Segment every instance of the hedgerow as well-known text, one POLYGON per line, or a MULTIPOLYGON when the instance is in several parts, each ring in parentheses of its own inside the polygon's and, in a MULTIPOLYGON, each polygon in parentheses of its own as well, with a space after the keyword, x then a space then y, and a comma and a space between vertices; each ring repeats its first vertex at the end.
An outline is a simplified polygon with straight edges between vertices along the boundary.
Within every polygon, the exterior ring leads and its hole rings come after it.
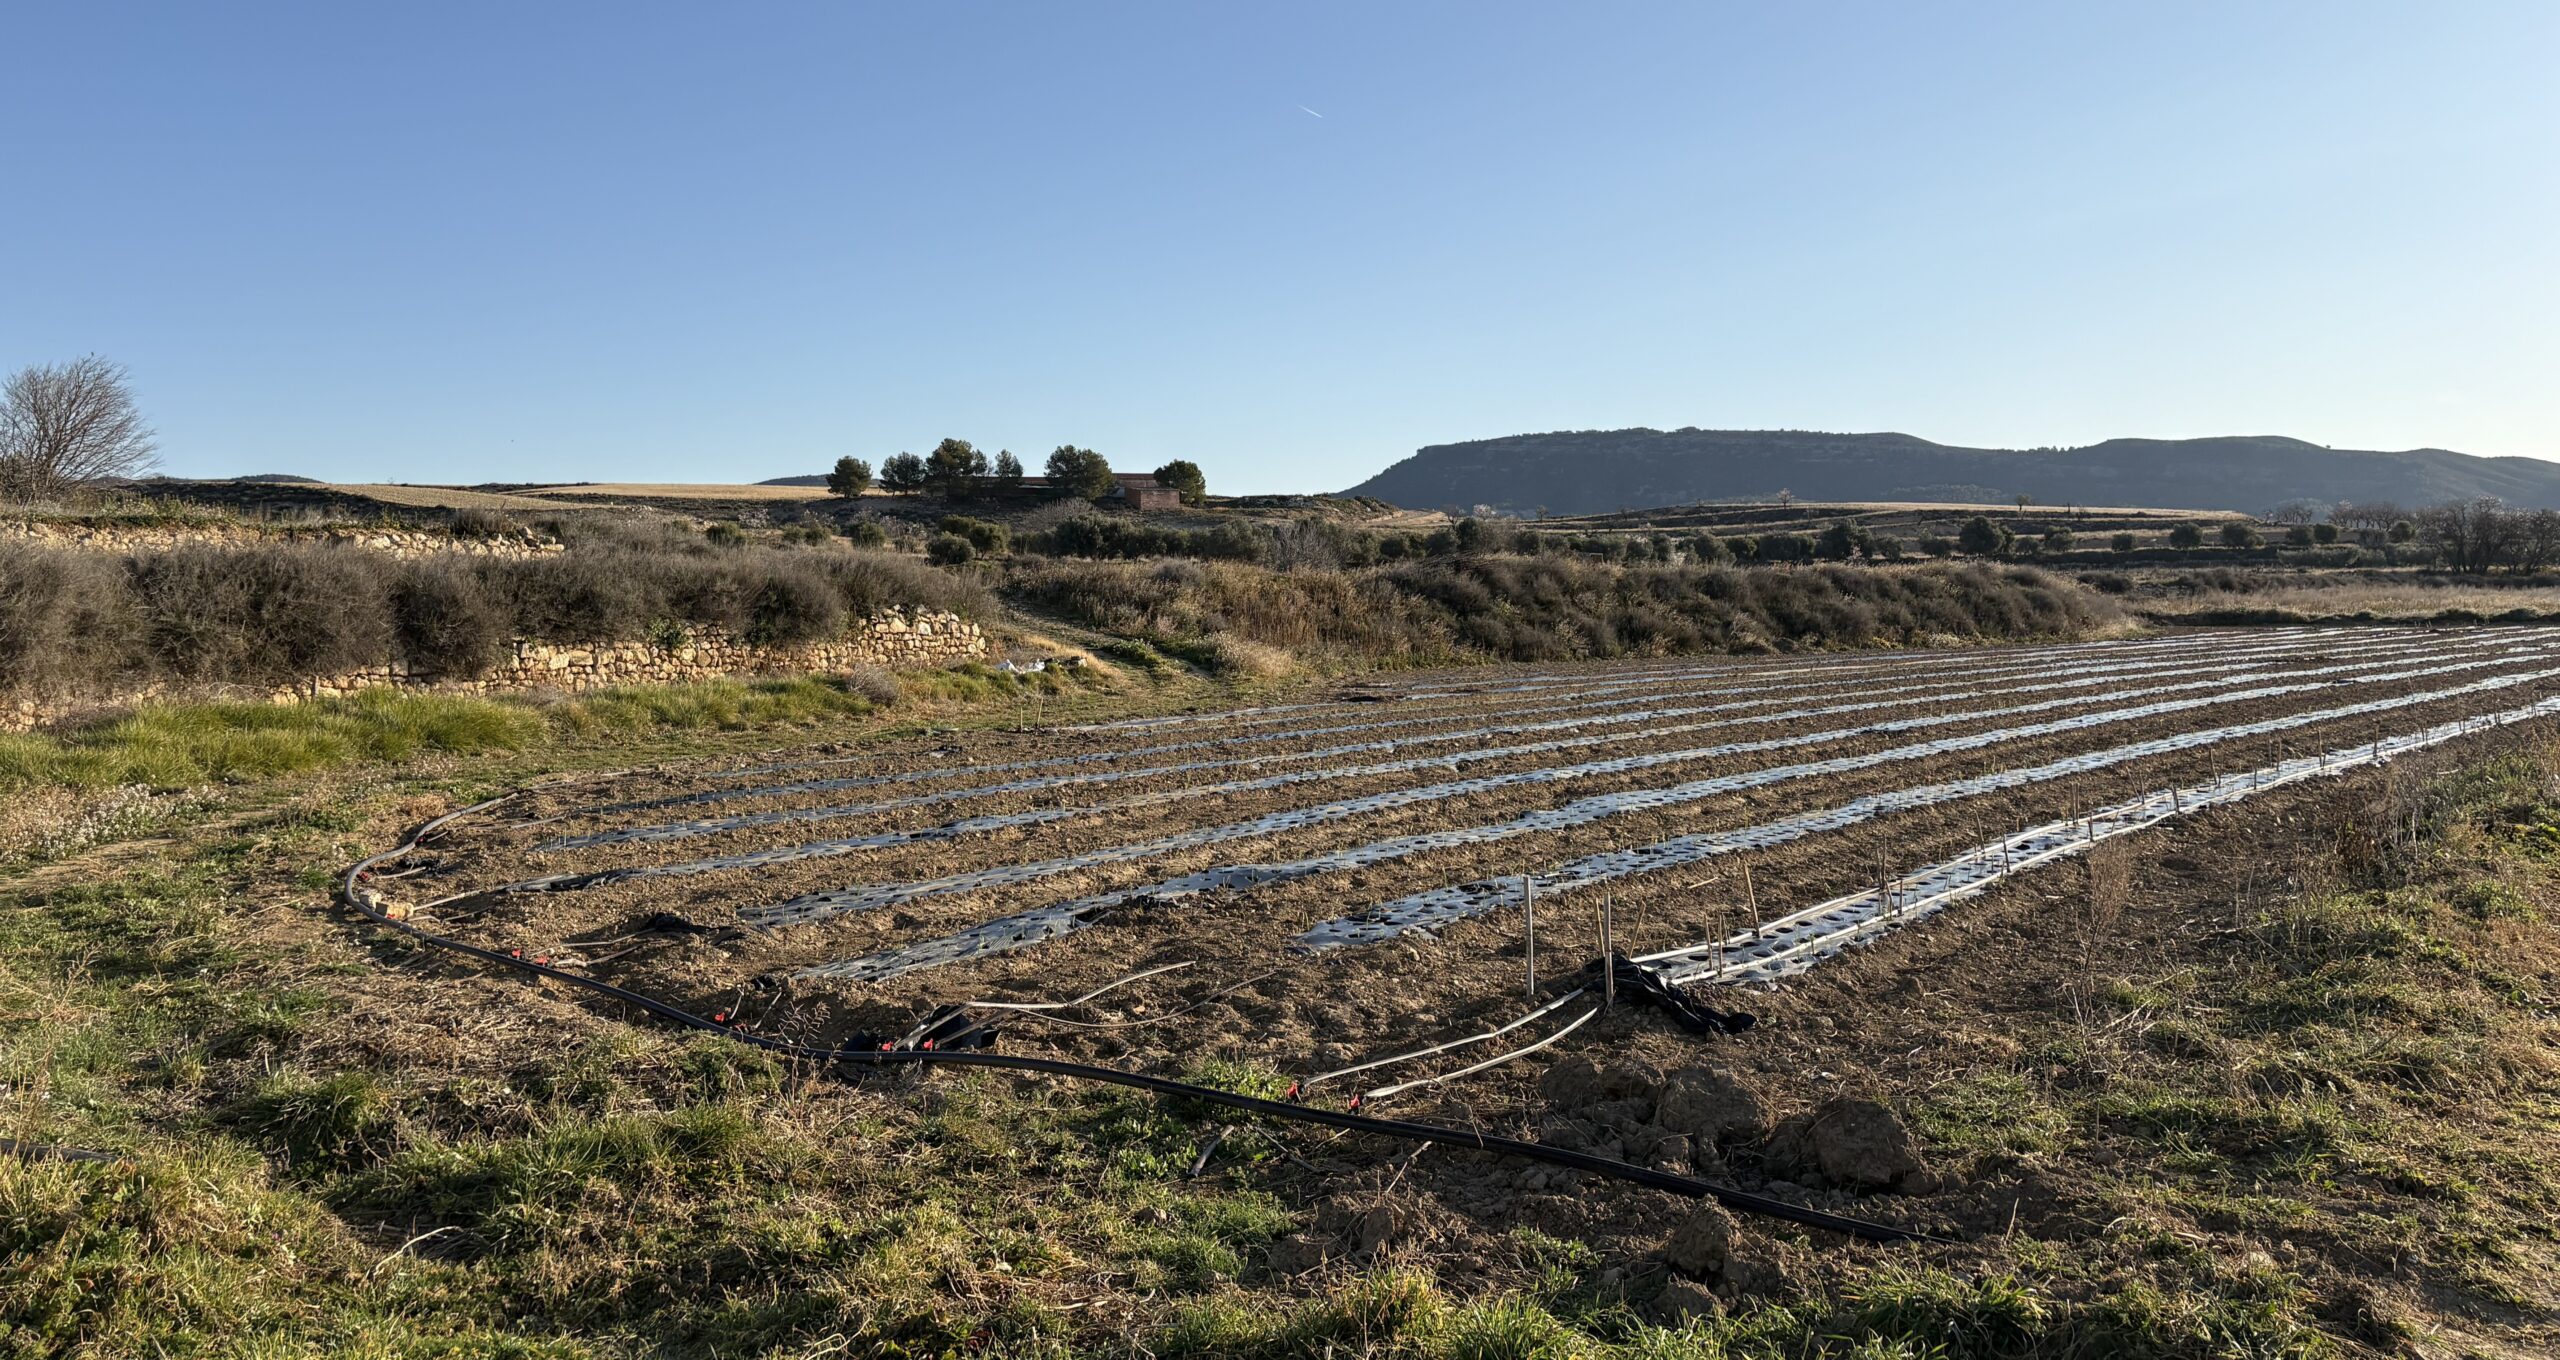
POLYGON ((121 555, 26 545, 0 546, 0 693, 55 693, 129 690, 154 683, 273 685, 399 661, 436 674, 475 675, 502 660, 512 638, 559 643, 598 643, 662 637, 672 629, 717 630, 763 644, 796 644, 839 635, 849 619, 897 606, 980 612, 988 602, 981 587, 906 559, 860 551, 717 548, 691 535, 594 540, 558 554, 521 559, 448 556, 402 561, 355 547, 322 545, 194 546, 121 555))

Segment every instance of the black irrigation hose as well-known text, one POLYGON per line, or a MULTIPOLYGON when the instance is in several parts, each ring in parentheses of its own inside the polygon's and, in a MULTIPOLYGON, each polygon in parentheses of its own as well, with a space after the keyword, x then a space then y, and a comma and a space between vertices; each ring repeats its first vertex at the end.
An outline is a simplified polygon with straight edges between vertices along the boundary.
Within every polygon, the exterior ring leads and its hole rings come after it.
POLYGON ((1954 1243, 1919 1231, 1825 1212, 1711 1182, 1579 1151, 1519 1139, 1406 1120, 1387 1119, 1260 1098, 1146 1074, 1062 1060, 970 1050, 820 1048, 745 1032, 606 981, 437 934, 384 913, 360 897, 358 886, 376 864, 405 856, 447 823, 514 798, 513 792, 431 819, 399 846, 355 863, 343 877, 341 895, 345 905, 377 924, 466 957, 605 995, 679 1026, 714 1032, 769 1051, 804 1060, 872 1066, 927 1065, 997 1068, 1081 1079, 1203 1101, 1250 1113, 1424 1143, 1437 1143, 1522 1158, 1617 1179, 1694 1198, 1711 1198, 1725 1207, 1877 1242, 1954 1243))

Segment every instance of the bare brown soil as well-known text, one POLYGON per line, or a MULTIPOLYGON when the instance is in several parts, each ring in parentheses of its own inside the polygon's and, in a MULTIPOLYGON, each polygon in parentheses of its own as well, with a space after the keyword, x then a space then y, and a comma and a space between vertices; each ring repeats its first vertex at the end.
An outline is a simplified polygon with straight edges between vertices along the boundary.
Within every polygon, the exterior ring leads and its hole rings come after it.
MULTIPOLYGON (((2082 692, 2091 702, 2014 719, 1991 718, 1471 794, 1052 876, 1016 887, 955 893, 793 928, 672 938, 639 931, 659 911, 726 928, 739 908, 848 884, 910 882, 995 864, 1025 863, 1395 788, 1645 751, 1840 729, 1900 716, 2003 708, 2056 694, 1966 697, 1964 690, 1852 717, 1747 719, 1732 729, 1659 737, 1640 726, 1606 747, 1184 800, 848 855, 548 894, 469 899, 438 919, 481 942, 583 960, 615 981, 804 1036, 899 1030, 931 1004, 962 999, 1059 1000, 1160 963, 1193 965, 1128 995, 1165 1019, 1126 1031, 1034 1026, 1035 1046, 1078 1056, 1165 1062, 1207 1052, 1294 1072, 1460 1036, 1519 1011, 1524 947, 1516 911, 1389 944, 1304 957, 1289 942, 1307 926, 1419 890, 1529 872, 1589 854, 1841 804, 1858 796, 2027 765, 2186 731, 2428 690, 2553 663, 2529 656, 2486 669, 2420 679, 2376 678, 1782 783, 1553 832, 1431 851, 1348 874, 1324 874, 1249 892, 1130 907, 1098 927, 1035 947, 867 985, 804 982, 775 993, 758 978, 936 936, 1008 912, 1215 865, 1283 860, 1424 830, 1495 823, 1585 796, 1814 760, 2103 709, 2105 690, 2198 678, 2151 672, 2082 692)), ((954 779, 577 819, 578 806, 723 786, 682 768, 541 790, 523 802, 541 825, 461 827, 405 892, 425 900, 543 874, 672 862, 1034 807, 1078 806, 1252 773, 1232 770, 980 798, 829 822, 785 824, 686 840, 533 855, 529 847, 565 830, 874 798, 1018 775, 966 776, 969 767, 1216 735, 1212 723, 1156 729, 953 734, 915 739, 813 776, 947 770, 954 779)), ((2177 783, 2530 701, 2551 688, 2542 684, 2226 743, 1905 814, 1750 855, 1754 899, 1771 914, 1875 883, 2018 827, 2177 783)), ((1743 920, 1739 858, 1620 880, 1611 891, 1623 948, 1633 953, 1714 938, 1743 920)), ((1544 691, 1503 695, 1490 683, 1413 705, 1352 704, 1305 714, 1306 727, 1387 715, 1469 724, 1541 702, 1544 691)), ((1839 692, 1808 691, 1803 706, 1892 690, 2019 653, 1845 661, 1839 692)), ((1540 942, 1548 990, 1594 957, 1596 902, 1570 897, 1547 904, 1540 942)), ((2414 636, 2400 664, 2415 669, 2514 634, 2414 636)), ((1802 664, 1729 667, 1683 696, 1712 699, 1711 686, 1748 694, 1753 673, 1802 664)), ((1285 724, 1247 750, 1283 752, 1360 737, 1291 737, 1285 724)), ((2361 658, 2312 650, 2269 660, 2281 673, 2361 658)), ((2195 640, 2198 661, 2249 655, 2226 634, 2195 640)), ((1219 758, 1227 748, 1161 759, 1219 758)), ((1346 765, 1405 753, 1344 757, 1346 765)))

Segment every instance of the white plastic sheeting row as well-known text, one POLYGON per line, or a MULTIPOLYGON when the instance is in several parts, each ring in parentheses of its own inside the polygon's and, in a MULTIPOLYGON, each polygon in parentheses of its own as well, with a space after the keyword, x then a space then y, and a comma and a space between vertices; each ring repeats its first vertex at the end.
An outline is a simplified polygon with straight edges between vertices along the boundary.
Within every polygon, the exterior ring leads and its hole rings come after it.
MULTIPOLYGON (((1369 741, 1312 750, 1112 771, 1043 776, 872 802, 791 808, 725 817, 637 825, 559 837, 533 847, 537 854, 629 843, 656 843, 794 823, 833 820, 970 799, 1238 768, 1256 768, 1422 746, 1474 743, 1497 736, 1612 726, 1772 706, 1787 701, 1760 699, 1518 723, 1369 741)), ((1001 827, 1066 820, 1090 812, 1125 809, 1307 783, 1437 768, 1453 770, 1482 761, 1658 738, 1673 734, 1913 706, 1952 697, 1894 690, 1885 698, 1502 747, 1475 747, 1458 753, 1193 785, 1100 804, 1046 808, 840 844, 843 849, 871 848, 1001 827)), ((2203 672, 2208 653, 2170 659, 2102 666, 2054 666, 2040 672, 2047 677, 2080 673, 2079 678, 1985 688, 1979 676, 1936 681, 1913 690, 1961 689, 1964 699, 2092 687, 2129 674, 2203 672)), ((2220 684, 2245 676, 2270 676, 2283 657, 2260 653, 2224 671, 2220 684)), ((2161 690, 2137 689, 2056 701, 2052 706, 2109 700, 2161 690)), ((2288 677, 2330 674, 2354 668, 2336 666, 2287 672, 2288 677)), ((2399 647, 2333 648, 2331 654, 2406 650, 2399 647)), ((1897 730, 1886 723, 1864 731, 1897 730)))
MULTIPOLYGON (((1939 649, 1871 657, 1828 656, 1796 664, 1685 661, 1615 667, 1604 673, 1539 677, 1502 683, 1471 680, 1406 685, 1392 698, 1329 701, 1127 719, 1058 729, 1076 733, 1140 731, 1211 722, 1232 724, 1241 720, 1303 721, 1307 711, 1373 705, 1382 702, 1421 702, 1556 690, 1599 691, 1647 684, 1725 682, 1755 686, 1770 679, 1811 674, 1841 675, 1866 670, 1893 671, 1928 662, 1978 656, 1983 649, 1939 649)), ((2180 644, 2188 640, 2107 640, 2036 647, 2037 654, 2053 659, 2085 653, 2123 654, 2180 644)), ((2340 628, 2311 630, 2306 636, 2332 637, 2351 631, 2340 628)))
MULTIPOLYGON (((2004 717, 2008 710, 1938 715, 1798 736, 1647 753, 1386 791, 1029 863, 986 867, 936 879, 831 889, 741 911, 741 918, 760 926, 795 924, 941 895, 1030 882, 1060 873, 1295 830, 1399 807, 1490 791, 1562 782, 1891 731, 2004 717)), ((1746 772, 1671 787, 1595 795, 1497 827, 1427 833, 1445 846, 1542 831, 1560 830, 1639 810, 1668 806, 1793 779, 1849 772, 1896 761, 1926 758, 2206 707, 2302 693, 2342 680, 2264 685, 2242 691, 2112 709, 1812 762, 1746 772)), ((838 842, 758 851, 704 861, 613 871, 606 877, 577 876, 581 884, 749 867, 831 854, 838 842)), ((2504 652, 2490 658, 2414 670, 2377 672, 2374 678, 2398 680, 2513 663, 2504 652)), ((2072 704, 2107 703, 2112 696, 2083 696, 2072 704)), ((2054 708, 2050 701, 2021 707, 2021 712, 2054 708)), ((514 887, 547 887, 549 878, 514 887)))
MULTIPOLYGON (((1870 796, 1840 806, 1729 831, 1696 834, 1634 848, 1592 855, 1529 878, 1541 896, 1599 886, 1619 879, 1689 865, 1738 851, 1766 849, 1817 833, 1835 831, 1890 814, 2095 771, 2131 761, 2304 726, 2560 678, 2560 668, 2480 680, 2470 684, 2227 727, 2202 730, 2065 758, 2037 766, 1870 796)), ((1298 941, 1310 949, 1379 942, 1413 930, 1430 929, 1522 901, 1525 889, 1521 879, 1506 879, 1411 895, 1310 929, 1298 941)))
MULTIPOLYGON (((1928 654, 1867 668, 1847 662, 1755 672, 1732 681, 1703 687, 1678 678, 1593 683, 1576 701, 1501 709, 1505 717, 1596 711, 1673 700, 1684 702, 1730 692, 1764 696, 1810 691, 1873 688, 1880 682, 1926 676, 1910 689, 1940 686, 1936 676, 2095 673, 2152 655, 2248 650, 2269 655, 2322 650, 2342 653, 2394 644, 2390 641, 2348 640, 2353 630, 2320 630, 2282 640, 2181 637, 2157 642, 2108 644, 2104 656, 2072 663, 2089 645, 1928 654), (1795 683, 1767 683, 1772 678, 1811 674, 1825 678, 1795 683), (1923 665, 1943 658, 1949 665, 1923 665)), ((736 790, 718 790, 586 809, 595 814, 755 797, 817 792, 963 776, 1119 762, 1156 755, 1465 721, 1472 708, 1426 712, 1313 729, 1294 724, 1286 731, 1232 730, 1225 736, 1022 761, 953 766, 880 775, 839 777, 736 790)), ((702 778, 737 779, 878 759, 870 755, 702 772, 702 778)), ((1786 700, 1757 698, 1759 706, 1773 706, 1786 700)), ((1098 728, 1053 729, 1073 733, 1104 731, 1098 728)))
POLYGON ((2382 763, 2466 734, 2560 714, 2560 696, 2500 712, 2450 721, 2411 733, 2338 748, 2131 799, 2078 817, 2034 827, 1861 892, 1838 897, 1714 941, 1641 956, 1674 983, 1739 983, 1776 980, 1985 892, 2011 875, 2085 853, 2101 842, 2208 808, 2232 804, 2280 787, 2382 763))
MULTIPOLYGON (((877 980, 966 958, 1026 947, 1085 927, 1132 899, 1182 896, 1217 889, 1248 889, 1320 874, 1354 869, 1434 849, 1548 829, 1562 816, 1586 820, 1612 814, 1614 794, 1488 826, 1418 834, 1280 864, 1228 866, 1182 875, 1151 885, 1055 903, 996 919, 946 937, 795 971, 795 977, 877 980)), ((1710 837, 1689 838, 1578 862, 1548 877, 1548 891, 1575 885, 1586 875, 1615 876, 1789 839, 1910 807, 2048 780, 2160 754, 2408 705, 2437 702, 2556 676, 2560 671, 2538 671, 2449 688, 2150 741, 2033 767, 1859 800, 1841 809, 1710 837)), ((1303 939, 1311 947, 1389 937, 1409 928, 1455 920, 1512 901, 1516 879, 1394 904, 1411 910, 1409 920, 1375 912, 1326 924, 1303 939)), ((1703 781, 1659 794, 1697 798, 1728 790, 1745 775, 1703 781)))

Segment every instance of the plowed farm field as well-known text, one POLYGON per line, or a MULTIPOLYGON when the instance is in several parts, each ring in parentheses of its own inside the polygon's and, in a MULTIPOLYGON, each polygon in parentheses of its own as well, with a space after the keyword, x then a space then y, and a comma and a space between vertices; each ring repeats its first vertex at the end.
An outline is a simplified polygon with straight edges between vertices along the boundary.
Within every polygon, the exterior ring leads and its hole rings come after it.
POLYGON ((763 1032, 809 1041, 901 1032, 939 1003, 1016 1008, 1009 1045, 1105 1062, 1213 1054, 1425 1104, 1443 1077, 1568 1028, 1596 1004, 1600 935, 1662 980, 1715 1007, 1748 1010, 1767 987, 1895 931, 1944 929, 1975 892, 2116 837, 2560 711, 2560 629, 2351 629, 2197 634, 2043 647, 1470 671, 1372 681, 1285 705, 1100 724, 909 738, 861 752, 777 752, 753 762, 677 765, 541 786, 448 830, 392 886, 425 926, 576 969, 763 1032))

